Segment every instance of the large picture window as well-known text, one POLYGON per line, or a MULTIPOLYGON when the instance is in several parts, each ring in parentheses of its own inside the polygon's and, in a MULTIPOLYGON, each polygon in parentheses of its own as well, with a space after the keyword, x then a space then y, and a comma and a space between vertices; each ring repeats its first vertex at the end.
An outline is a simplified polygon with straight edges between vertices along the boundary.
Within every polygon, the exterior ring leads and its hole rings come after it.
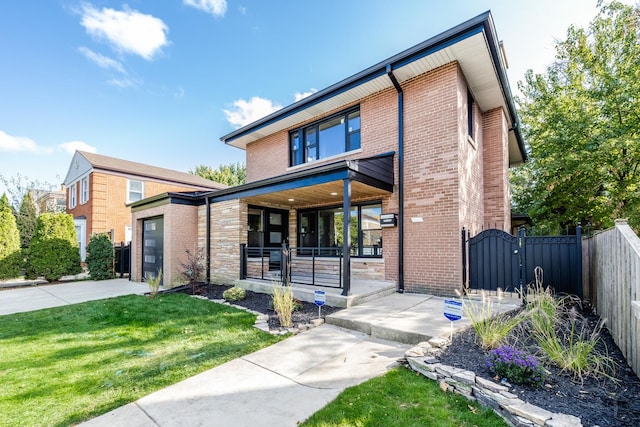
POLYGON ((290 165, 293 166, 329 157, 360 148, 360 110, 356 108, 330 117, 290 132, 290 165))
MULTIPOLYGON (((318 248, 317 254, 324 256, 334 256, 340 254, 340 249, 343 245, 344 216, 342 207, 335 207, 312 210, 307 210, 300 212, 298 222, 298 241, 301 248, 318 248)), ((352 206, 350 212, 350 223, 351 255, 358 257, 382 257, 382 229, 380 225, 380 217, 382 209, 380 203, 371 203, 352 206)))

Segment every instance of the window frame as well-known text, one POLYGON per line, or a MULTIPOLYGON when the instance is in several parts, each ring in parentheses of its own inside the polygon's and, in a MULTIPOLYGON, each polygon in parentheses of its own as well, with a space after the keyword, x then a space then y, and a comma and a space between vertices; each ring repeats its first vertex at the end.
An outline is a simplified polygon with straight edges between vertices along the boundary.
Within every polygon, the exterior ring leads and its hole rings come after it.
POLYGON ((144 199, 144 191, 145 185, 144 181, 140 180, 131 179, 127 179, 127 192, 126 197, 127 203, 130 203, 144 199), (139 182, 141 185, 141 190, 139 191, 134 191, 137 193, 139 192, 141 196, 140 199, 134 200, 132 200, 130 196, 132 191, 131 188, 131 183, 133 182, 139 182))
POLYGON ((69 204, 69 209, 74 209, 77 205, 77 191, 76 186, 77 188, 77 183, 73 183, 69 188, 69 201, 68 206, 69 204))
POLYGON ((292 167, 314 162, 326 158, 342 154, 359 149, 361 146, 361 128, 362 124, 360 110, 360 104, 305 125, 296 128, 289 131, 288 137, 289 149, 289 166, 292 167), (342 117, 344 125, 344 131, 343 150, 338 153, 321 157, 321 146, 322 142, 320 138, 321 133, 320 126, 336 119, 342 117), (349 116, 356 112, 358 113, 359 123, 358 131, 349 131, 349 116), (313 134, 315 137, 312 143, 308 144, 307 134, 313 134), (352 147, 353 143, 356 134, 358 142, 357 147, 352 147), (297 144, 293 143, 297 138, 297 144), (310 150, 314 153, 310 156, 310 150))
MULTIPOLYGON (((350 217, 357 220, 357 233, 356 240, 357 250, 356 254, 351 253, 351 257, 360 258, 374 258, 379 259, 383 257, 382 244, 382 239, 379 249, 379 254, 367 255, 364 254, 363 240, 362 213, 363 209, 374 206, 379 206, 381 216, 382 212, 382 200, 372 200, 363 202, 351 203, 351 210, 356 209, 356 215, 350 217)), ((307 215, 311 213, 315 214, 315 246, 300 246, 300 241, 297 249, 314 248, 319 248, 319 242, 321 238, 319 231, 319 219, 321 211, 329 211, 337 209, 342 209, 343 205, 333 205, 315 208, 305 209, 297 211, 296 233, 299 240, 301 220, 302 215, 307 215)), ((380 225, 381 240, 383 228, 380 225)))
POLYGON ((474 107, 475 101, 471 92, 469 88, 467 88, 467 117, 468 135, 473 141, 474 139, 475 132, 474 125, 475 127, 474 114, 474 107))
POLYGON ((81 205, 86 204, 89 200, 90 196, 89 195, 89 176, 86 176, 80 179, 80 199, 79 201, 81 205))

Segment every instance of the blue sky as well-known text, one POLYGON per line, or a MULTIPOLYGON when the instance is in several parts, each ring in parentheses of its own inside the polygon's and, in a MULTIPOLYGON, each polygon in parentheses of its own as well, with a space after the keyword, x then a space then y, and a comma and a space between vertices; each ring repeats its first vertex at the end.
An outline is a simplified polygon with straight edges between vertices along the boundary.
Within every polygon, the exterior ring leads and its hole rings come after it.
POLYGON ((219 137, 315 90, 322 89, 487 10, 492 10, 499 38, 504 41, 509 65, 509 79, 514 93, 528 68, 540 73, 553 60, 553 39, 564 38, 569 24, 584 26, 596 15, 596 0, 480 1, 465 0, 433 1, 362 1, 168 0, 90 1, 62 0, 19 0, 0 3, 0 174, 8 178, 18 175, 58 186, 63 181, 75 148, 187 172, 201 164, 213 166, 245 160, 243 151, 223 145, 219 137))

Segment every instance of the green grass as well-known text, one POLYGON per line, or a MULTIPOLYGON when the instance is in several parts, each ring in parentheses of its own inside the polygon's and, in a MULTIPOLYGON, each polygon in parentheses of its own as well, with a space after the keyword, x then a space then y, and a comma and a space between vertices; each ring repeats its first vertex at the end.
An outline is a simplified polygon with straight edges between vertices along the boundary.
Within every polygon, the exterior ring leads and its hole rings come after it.
POLYGON ((217 365, 272 344, 280 339, 253 327, 255 316, 244 311, 179 294, 166 294, 152 299, 142 296, 128 296, 0 317, 0 426, 56 426, 69 425, 104 413, 217 365))
POLYGON ((455 394, 442 392, 437 383, 422 376, 406 368, 394 368, 384 376, 375 378, 357 386, 347 389, 334 400, 303 423, 302 426, 326 427, 331 426, 358 427, 435 426, 502 427, 508 424, 492 411, 455 394))

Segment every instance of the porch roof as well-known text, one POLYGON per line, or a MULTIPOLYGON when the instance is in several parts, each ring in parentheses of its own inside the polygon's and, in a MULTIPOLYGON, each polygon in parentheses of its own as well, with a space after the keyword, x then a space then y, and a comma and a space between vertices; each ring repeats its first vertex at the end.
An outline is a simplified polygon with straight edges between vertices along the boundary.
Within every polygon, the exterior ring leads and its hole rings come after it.
POLYGON ((393 192, 394 180, 393 158, 396 152, 389 152, 374 157, 352 160, 343 160, 278 176, 208 193, 204 197, 212 203, 243 198, 255 203, 266 203, 285 206, 307 206, 333 202, 340 202, 343 197, 343 180, 348 179, 352 180, 351 198, 355 199, 363 197, 382 196, 393 192))

